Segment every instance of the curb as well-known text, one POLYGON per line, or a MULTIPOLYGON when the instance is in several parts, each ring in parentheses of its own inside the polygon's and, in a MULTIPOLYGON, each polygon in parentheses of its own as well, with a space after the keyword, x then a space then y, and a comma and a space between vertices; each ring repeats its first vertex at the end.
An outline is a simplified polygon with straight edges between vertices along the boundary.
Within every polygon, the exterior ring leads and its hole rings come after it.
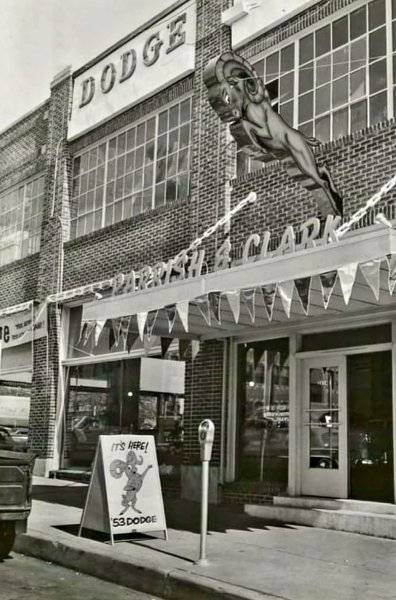
POLYGON ((121 556, 116 558, 111 554, 111 548, 105 546, 98 548, 97 543, 90 540, 84 540, 92 546, 89 551, 78 546, 73 539, 68 544, 48 538, 41 532, 31 530, 17 537, 14 547, 14 551, 63 566, 134 590, 158 596, 165 599, 184 600, 188 597, 192 600, 272 600, 276 598, 282 600, 281 596, 276 596, 259 592, 179 569, 166 570, 155 566, 154 562, 150 564, 134 558, 133 562, 121 556))

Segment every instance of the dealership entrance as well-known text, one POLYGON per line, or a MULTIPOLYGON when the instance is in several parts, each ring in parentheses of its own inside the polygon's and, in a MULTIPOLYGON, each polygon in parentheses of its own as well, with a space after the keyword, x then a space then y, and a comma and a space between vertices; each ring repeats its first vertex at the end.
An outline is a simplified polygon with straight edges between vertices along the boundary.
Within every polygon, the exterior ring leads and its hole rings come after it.
POLYGON ((341 351, 304 359, 300 367, 301 381, 300 414, 301 436, 301 495, 389 502, 394 502, 392 400, 392 367, 390 351, 345 353, 341 351))

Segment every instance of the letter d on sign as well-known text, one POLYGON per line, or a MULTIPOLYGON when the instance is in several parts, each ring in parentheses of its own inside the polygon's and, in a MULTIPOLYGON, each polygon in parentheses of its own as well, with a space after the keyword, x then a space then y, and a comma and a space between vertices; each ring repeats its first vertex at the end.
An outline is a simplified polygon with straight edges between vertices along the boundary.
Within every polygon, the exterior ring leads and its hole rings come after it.
POLYGON ((93 77, 89 77, 82 82, 82 89, 81 100, 79 105, 79 109, 90 103, 94 95, 95 91, 95 80, 93 77))
POLYGON ((136 63, 137 61, 136 56, 136 52, 133 48, 121 55, 122 69, 121 75, 119 80, 120 84, 130 78, 133 74, 136 68, 136 63))

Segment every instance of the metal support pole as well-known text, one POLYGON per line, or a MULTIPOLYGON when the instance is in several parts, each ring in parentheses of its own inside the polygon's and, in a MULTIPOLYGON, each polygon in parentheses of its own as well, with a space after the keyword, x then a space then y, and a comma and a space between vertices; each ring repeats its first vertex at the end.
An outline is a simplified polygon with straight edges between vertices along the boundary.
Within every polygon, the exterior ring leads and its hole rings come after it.
POLYGON ((200 555, 197 565, 204 566, 208 565, 208 561, 206 557, 206 540, 207 536, 208 514, 208 500, 209 478, 209 461, 202 461, 202 469, 201 492, 201 523, 200 546, 200 555))

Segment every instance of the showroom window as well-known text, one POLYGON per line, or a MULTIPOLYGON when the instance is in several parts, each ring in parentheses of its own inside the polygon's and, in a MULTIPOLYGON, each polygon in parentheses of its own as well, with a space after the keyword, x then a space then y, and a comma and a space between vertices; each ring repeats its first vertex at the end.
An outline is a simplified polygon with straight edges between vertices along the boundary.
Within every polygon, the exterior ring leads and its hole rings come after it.
POLYGON ((35 253, 39 252, 44 193, 44 176, 41 176, 8 191, 0 196, 0 266, 35 253))
POLYGON ((237 467, 237 479, 246 483, 246 491, 261 490, 286 490, 288 478, 289 391, 289 339, 283 338, 239 345, 238 358, 238 385, 237 390, 238 412, 237 467))
POLYGON ((71 237, 75 238, 130 217, 140 214, 179 198, 186 198, 189 194, 189 174, 191 135, 191 98, 187 98, 163 110, 157 114, 99 143, 75 157, 73 163, 73 212, 71 237))
MULTIPOLYGON (((345 14, 333 15, 331 19, 307 34, 301 33, 293 43, 269 53, 253 63, 259 75, 264 78, 274 108, 289 124, 303 132, 308 137, 312 136, 323 142, 330 141, 393 117, 393 101, 387 90, 396 89, 396 0, 392 0, 392 11, 387 15, 389 3, 385 0, 372 0, 345 14), (393 75, 391 62, 392 56, 387 54, 387 47, 393 48, 393 75), (294 73, 290 68, 294 59, 294 73)), ((263 167, 261 162, 239 158, 236 173, 263 167)))

